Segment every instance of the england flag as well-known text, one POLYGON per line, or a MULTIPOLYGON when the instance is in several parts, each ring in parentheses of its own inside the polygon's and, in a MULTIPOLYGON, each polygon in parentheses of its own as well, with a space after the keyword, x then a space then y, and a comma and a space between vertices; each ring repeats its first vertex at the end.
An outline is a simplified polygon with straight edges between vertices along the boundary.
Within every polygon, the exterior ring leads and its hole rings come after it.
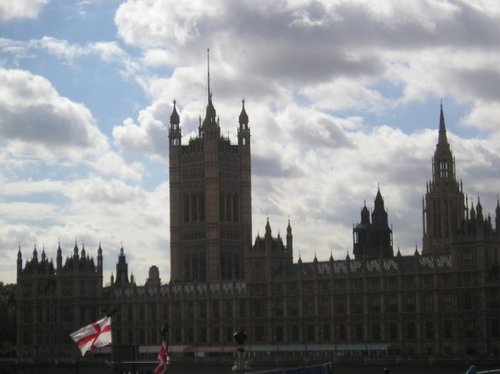
POLYGON ((83 356, 84 356, 87 351, 96 348, 105 346, 111 344, 112 340, 111 325, 111 316, 107 316, 96 322, 91 324, 90 324, 70 334, 70 337, 75 341, 83 356))

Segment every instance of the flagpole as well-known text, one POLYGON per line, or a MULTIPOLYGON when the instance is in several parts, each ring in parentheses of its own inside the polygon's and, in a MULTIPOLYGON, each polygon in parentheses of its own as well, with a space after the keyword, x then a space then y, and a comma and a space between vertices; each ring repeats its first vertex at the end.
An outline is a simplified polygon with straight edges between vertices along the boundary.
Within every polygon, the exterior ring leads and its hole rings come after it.
MULTIPOLYGON (((111 366, 110 364, 111 370, 111 374, 115 373, 114 368, 115 365, 114 360, 114 347, 113 330, 115 329, 111 329, 111 338, 112 336, 111 343, 111 366)), ((112 324, 112 317, 117 311, 117 309, 115 308, 113 309, 109 308, 105 311, 105 315, 110 318, 112 324)))
POLYGON ((167 371, 168 361, 168 333, 169 327, 168 323, 164 322, 163 326, 160 331, 160 335, 162 336, 162 345, 165 345, 167 361, 165 364, 164 373, 167 371))
POLYGON ((152 373, 156 374, 162 374, 166 372, 169 363, 168 348, 168 335, 169 325, 165 322, 159 332, 162 339, 161 345, 160 347, 160 351, 158 355, 158 364, 152 373))

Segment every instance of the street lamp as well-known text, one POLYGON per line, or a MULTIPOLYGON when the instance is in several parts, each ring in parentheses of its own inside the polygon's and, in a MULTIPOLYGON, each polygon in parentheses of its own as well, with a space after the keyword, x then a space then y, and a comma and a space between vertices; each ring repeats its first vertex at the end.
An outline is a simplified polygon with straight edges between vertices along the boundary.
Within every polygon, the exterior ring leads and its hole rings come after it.
POLYGON ((247 333, 243 330, 241 328, 241 330, 233 334, 233 337, 235 341, 238 346, 236 352, 237 350, 237 359, 236 363, 233 367, 232 369, 233 371, 244 372, 249 367, 246 367, 244 357, 244 345, 247 339, 247 333))

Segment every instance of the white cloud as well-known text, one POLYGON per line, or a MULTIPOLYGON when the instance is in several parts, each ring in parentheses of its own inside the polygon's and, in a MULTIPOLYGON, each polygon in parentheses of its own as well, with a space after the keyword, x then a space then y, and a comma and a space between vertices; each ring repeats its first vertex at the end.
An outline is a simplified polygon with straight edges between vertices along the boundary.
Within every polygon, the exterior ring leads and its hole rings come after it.
POLYGON ((462 94, 453 95, 457 100, 468 101, 496 91, 488 88, 487 81, 461 80, 467 69, 498 71, 498 53, 489 51, 498 49, 500 41, 496 36, 500 30, 494 11, 490 12, 485 4, 477 6, 445 2, 427 1, 411 4, 389 1, 373 3, 368 1, 340 2, 292 1, 269 4, 242 2, 236 6, 231 2, 223 1, 214 6, 197 2, 187 6, 178 6, 170 3, 135 0, 122 4, 115 19, 119 32, 124 41, 144 50, 145 60, 154 65, 160 62, 175 64, 179 67, 194 66, 196 71, 203 71, 202 51, 209 46, 213 52, 212 56, 221 76, 227 76, 231 68, 236 72, 227 80, 240 82, 246 87, 258 86, 259 95, 277 84, 304 93, 317 105, 327 106, 329 99, 332 109, 352 107, 361 98, 361 103, 371 108, 388 104, 382 93, 372 87, 387 80, 400 84, 404 94, 403 101, 422 100, 434 95, 443 96, 452 89, 461 93, 463 88, 470 92, 468 97, 457 98, 462 94), (215 11, 225 16, 216 18, 215 11))
POLYGON ((0 0, 0 21, 7 21, 15 19, 30 18, 36 18, 42 9, 49 1, 47 0, 18 0, 14 1, 6 0, 0 0))
POLYGON ((142 178, 143 167, 137 162, 127 163, 118 155, 111 150, 106 137, 99 129, 90 111, 82 104, 73 102, 69 99, 59 95, 49 81, 42 77, 22 70, 10 70, 0 69, 0 94, 3 99, 0 103, 0 137, 7 141, 5 149, 16 159, 37 157, 51 163, 67 160, 76 164, 85 165, 102 175, 117 176, 127 179, 138 181, 142 178))
POLYGON ((139 283, 144 283, 149 266, 154 264, 160 267, 164 281, 168 281, 169 257, 169 246, 168 213, 168 184, 162 183, 150 193, 137 186, 131 186, 118 179, 104 179, 97 176, 85 179, 63 182, 55 180, 47 180, 31 183, 23 181, 7 183, 8 196, 2 197, 28 195, 32 197, 40 193, 51 193, 59 196, 50 203, 4 202, 0 205, 0 215, 6 221, 0 220, 0 255, 7 257, 1 264, 8 263, 8 269, 0 265, 3 276, 2 281, 9 282, 15 281, 15 274, 12 270, 19 242, 24 260, 30 259, 35 242, 40 256, 43 246, 48 257, 55 260, 57 245, 60 240, 64 258, 71 254, 76 239, 81 250, 83 242, 87 253, 95 259, 100 241, 104 252, 105 282, 114 271, 120 246, 125 247, 130 269, 136 276, 139 283))
POLYGON ((107 141, 97 127, 91 113, 83 104, 75 103, 65 97, 59 95, 49 81, 42 77, 22 70, 8 70, 0 68, 0 95, 3 99, 0 103, 0 136, 9 140, 19 141, 28 144, 34 144, 53 151, 70 153, 74 152, 81 153, 89 149, 98 150, 104 149, 107 141))
POLYGON ((216 21, 219 17, 225 4, 217 2, 209 3, 203 0, 194 0, 187 2, 180 2, 171 0, 157 1, 129 0, 119 6, 115 16, 115 22, 118 26, 119 34, 127 43, 139 45, 147 48, 164 46, 172 42, 183 45, 199 36, 203 27, 200 23, 211 17, 216 21))
POLYGON ((108 64, 116 64, 119 68, 121 73, 127 76, 137 73, 140 68, 138 63, 122 49, 116 41, 110 41, 90 42, 83 45, 72 43, 67 40, 57 38, 49 36, 44 36, 39 39, 32 39, 25 41, 0 38, 0 49, 5 53, 13 57, 16 65, 18 65, 22 59, 31 59, 37 56, 39 52, 43 51, 72 66, 80 59, 89 56, 97 56, 104 62, 108 64))
POLYGON ((471 126, 496 133, 496 138, 499 139, 500 137, 500 104, 497 102, 487 102, 477 101, 471 110, 464 119, 464 123, 471 126))
MULTIPOLYGON (((114 18, 118 40, 74 42, 60 34, 19 41, 0 39, 3 66, 28 63, 42 70, 34 57, 55 56, 51 61, 85 75, 89 56, 97 56, 110 69, 118 70, 143 88, 144 97, 136 99, 134 90, 119 93, 144 109, 122 111, 107 123, 98 123, 84 104, 75 103, 57 93, 50 83, 33 74, 26 95, 34 110, 31 116, 14 87, 0 89, 16 109, 17 118, 48 118, 54 134, 37 134, 27 129, 2 127, 4 140, 0 152, 0 180, 10 186, 1 198, 15 205, 25 198, 36 203, 26 211, 36 214, 41 195, 53 194, 67 203, 46 206, 53 225, 37 223, 22 245, 31 248, 35 238, 54 245, 60 235, 69 251, 76 235, 95 249, 99 239, 111 253, 106 266, 112 271, 121 240, 128 251, 130 270, 137 274, 148 271, 144 262, 162 262, 162 271, 167 272, 168 250, 168 184, 145 186, 150 179, 147 158, 159 161, 163 168, 167 156, 168 128, 173 98, 177 99, 184 141, 196 133, 200 114, 203 118, 207 98, 206 48, 210 48, 214 102, 223 132, 235 140, 241 97, 245 97, 252 135, 253 233, 262 232, 268 215, 274 232, 283 234, 290 215, 296 246, 305 261, 311 261, 316 250, 319 258, 343 258, 352 247, 352 223, 357 222, 364 199, 371 208, 379 182, 394 230, 394 243, 410 254, 421 240, 421 198, 431 171, 431 160, 437 138, 438 99, 443 98, 455 108, 448 134, 457 163, 458 174, 471 197, 480 193, 485 210, 492 211, 498 191, 500 157, 497 145, 500 140, 499 112, 500 54, 500 6, 493 1, 461 2, 429 0, 411 3, 394 1, 329 1, 295 0, 272 2, 239 1, 189 2, 130 0, 120 4, 114 18), (435 121, 419 127, 430 115, 419 111, 431 101, 435 103, 435 121), (32 173, 42 175, 41 180, 21 184, 19 180, 32 173), (61 124, 71 119, 71 131, 59 134, 61 124), (71 175, 63 181, 55 177, 61 170, 71 175), (47 160, 55 170, 43 170, 41 164, 47 160), (84 144, 72 137, 80 132, 84 144), (60 198, 57 189, 67 191, 60 198), (96 137, 101 146, 92 143, 96 137)), ((4 235, 24 235, 26 227, 16 221, 4 229, 4 235)), ((0 100, 0 106, 6 114, 10 107, 0 100)), ((7 212, 15 219, 14 205, 7 212)), ((91 2, 81 1, 82 10, 91 2)))
POLYGON ((134 123, 132 119, 128 118, 119 126, 115 126, 113 130, 113 136, 116 142, 124 149, 139 152, 144 152, 163 159, 167 156, 168 150, 168 133, 167 128, 171 111, 171 107, 163 102, 157 101, 145 109, 140 111, 137 121, 138 123, 134 123))

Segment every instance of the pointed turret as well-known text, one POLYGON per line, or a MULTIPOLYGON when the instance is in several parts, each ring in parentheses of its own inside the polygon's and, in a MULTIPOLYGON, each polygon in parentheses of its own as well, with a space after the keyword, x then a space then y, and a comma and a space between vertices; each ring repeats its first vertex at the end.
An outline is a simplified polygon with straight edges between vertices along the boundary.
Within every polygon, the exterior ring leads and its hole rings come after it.
POLYGON ((179 125, 180 123, 179 115, 178 115, 176 107, 176 101, 174 98, 173 103, 173 110, 170 117, 169 140, 169 144, 172 151, 172 146, 180 146, 181 144, 181 130, 179 125))
POLYGON ((384 207, 384 201, 381 194, 379 186, 377 193, 374 203, 374 209, 372 213, 372 223, 373 225, 382 226, 387 226, 388 224, 388 218, 387 213, 384 207))
POLYGON ((99 242, 98 252, 97 261, 98 272, 100 273, 100 274, 102 278, 103 264, 103 256, 102 252, 101 243, 99 242))
POLYGON ((242 99, 242 107, 241 112, 239 116, 238 140, 238 142, 239 146, 247 146, 247 149, 249 149, 250 143, 250 131, 248 126, 249 120, 248 116, 245 109, 245 101, 246 100, 242 99))
POLYGON ((477 218, 478 222, 482 222, 484 217, 483 216, 483 209, 480 200, 479 195, 478 197, 478 201, 476 206, 476 210, 477 218))
POLYGON ((364 205, 361 211, 361 223, 362 225, 366 225, 370 224, 370 217, 368 208, 366 206, 366 199, 364 202, 364 205))
POLYGON ((126 261, 126 257, 125 257, 123 245, 122 245, 120 249, 120 253, 119 255, 118 262, 116 265, 116 282, 117 284, 122 286, 130 284, 128 274, 128 265, 126 261))
POLYGON ((17 256, 17 269, 18 275, 22 270, 22 258, 21 247, 19 243, 19 246, 17 256))
POLYGON ((241 112, 239 116, 239 123, 242 127, 246 128, 248 124, 249 119, 245 109, 245 99, 242 99, 242 107, 241 112))
POLYGON ((176 101, 174 98, 173 103, 173 110, 170 117, 170 124, 173 125, 179 125, 180 123, 180 119, 176 109, 176 101))
POLYGON ((38 261, 38 257, 37 252, 36 245, 35 243, 34 247, 32 259, 32 262, 37 263, 38 261))
POLYGON ((496 234, 500 236, 500 201, 497 199, 496 215, 495 220, 495 224, 496 234))
POLYGON ((268 216, 267 221, 265 228, 265 238, 271 238, 272 235, 271 230, 270 224, 269 222, 269 218, 268 216))
POLYGON ((220 131, 215 108, 212 101, 212 95, 210 92, 208 99, 208 104, 207 104, 205 117, 202 124, 202 131, 206 136, 209 132, 213 133, 217 133, 217 139, 220 135, 219 131, 220 131))
POLYGON ((287 229, 286 242, 286 246, 287 252, 291 254, 293 250, 293 239, 292 230, 290 222, 290 218, 288 221, 287 229))
POLYGON ((76 258, 78 258, 78 250, 79 250, 78 248, 76 239, 75 238, 75 243, 73 252, 73 256, 76 258))
POLYGON ((62 252, 60 244, 60 240, 58 243, 58 247, 56 257, 56 268, 59 272, 62 268, 62 252))
POLYGON ((475 222, 476 220, 476 213, 473 203, 471 203, 470 214, 470 220, 475 222))

